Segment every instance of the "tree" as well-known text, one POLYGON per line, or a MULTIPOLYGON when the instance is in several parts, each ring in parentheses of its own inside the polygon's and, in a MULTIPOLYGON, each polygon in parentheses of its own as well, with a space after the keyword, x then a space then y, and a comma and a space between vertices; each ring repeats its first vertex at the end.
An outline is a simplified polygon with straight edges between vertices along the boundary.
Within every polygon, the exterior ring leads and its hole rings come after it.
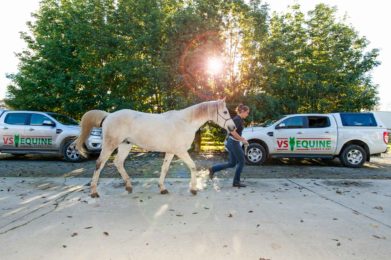
POLYGON ((359 111, 363 109, 371 109, 378 103, 376 87, 371 81, 369 72, 380 63, 376 60, 379 51, 375 49, 365 52, 369 42, 364 37, 360 37, 352 27, 347 25, 343 21, 337 22, 335 16, 336 9, 328 7, 322 3, 309 12, 307 20, 300 10, 300 6, 296 5, 292 7, 290 12, 282 15, 273 14, 270 22, 269 37, 262 52, 264 54, 260 60, 263 65, 262 76, 264 80, 261 89, 269 99, 273 101, 274 107, 280 114, 318 112, 323 113, 341 111, 359 111))
POLYGON ((309 112, 358 111, 364 109, 372 109, 377 102, 377 91, 369 73, 377 64, 378 49, 367 50, 369 42, 344 21, 336 21, 335 10, 321 3, 305 15, 296 4, 284 14, 269 14, 268 7, 259 0, 196 0, 192 1, 172 0, 43 0, 39 10, 35 15, 36 21, 29 24, 30 33, 23 33, 22 38, 28 43, 28 49, 18 55, 20 61, 18 73, 11 75, 12 83, 8 88, 7 104, 13 108, 55 111, 79 117, 89 109, 101 109, 109 111, 128 108, 149 112, 159 112, 181 108, 202 101, 226 96, 231 109, 241 102, 248 104, 253 109, 249 120, 258 121, 288 113, 309 112), (224 57, 224 70, 219 74, 212 75, 206 71, 206 60, 212 56, 224 57))

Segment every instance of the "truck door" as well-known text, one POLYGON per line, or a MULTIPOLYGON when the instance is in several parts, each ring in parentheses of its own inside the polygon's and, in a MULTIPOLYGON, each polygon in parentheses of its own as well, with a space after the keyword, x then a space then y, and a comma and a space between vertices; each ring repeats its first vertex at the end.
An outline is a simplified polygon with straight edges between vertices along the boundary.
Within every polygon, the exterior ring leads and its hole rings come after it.
POLYGON ((329 155, 333 155, 335 152, 337 144, 337 138, 338 134, 335 120, 333 117, 326 115, 307 115, 308 128, 303 129, 301 139, 298 139, 301 148, 303 153, 314 154, 329 155))
POLYGON ((296 143, 297 137, 303 133, 303 129, 305 129, 306 123, 306 116, 293 116, 285 119, 283 121, 276 125, 274 133, 274 152, 277 154, 288 154, 301 153, 302 151, 297 149, 296 143))
POLYGON ((276 126, 275 137, 276 153, 283 154, 304 154, 315 155, 319 154, 324 155, 331 155, 335 152, 337 141, 337 130, 335 120, 327 115, 309 115, 307 116, 294 116, 286 119, 276 126))
POLYGON ((57 136, 56 131, 56 125, 54 121, 48 117, 42 114, 35 113, 31 114, 31 118, 25 134, 25 145, 29 146, 29 149, 36 150, 34 149, 45 150, 54 150, 56 149, 55 145, 57 136))
POLYGON ((5 116, 4 121, 1 127, 1 138, 0 142, 4 150, 21 150, 25 149, 21 143, 22 139, 23 139, 30 115, 29 113, 17 112, 8 112, 5 116))

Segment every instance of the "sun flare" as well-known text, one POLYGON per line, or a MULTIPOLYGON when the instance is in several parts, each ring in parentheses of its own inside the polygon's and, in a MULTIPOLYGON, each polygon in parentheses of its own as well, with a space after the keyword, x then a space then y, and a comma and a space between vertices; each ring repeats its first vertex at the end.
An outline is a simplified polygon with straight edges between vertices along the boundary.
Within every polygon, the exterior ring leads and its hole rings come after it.
POLYGON ((223 67, 223 63, 221 59, 217 57, 212 57, 208 59, 207 64, 207 72, 211 75, 216 75, 222 72, 223 67))

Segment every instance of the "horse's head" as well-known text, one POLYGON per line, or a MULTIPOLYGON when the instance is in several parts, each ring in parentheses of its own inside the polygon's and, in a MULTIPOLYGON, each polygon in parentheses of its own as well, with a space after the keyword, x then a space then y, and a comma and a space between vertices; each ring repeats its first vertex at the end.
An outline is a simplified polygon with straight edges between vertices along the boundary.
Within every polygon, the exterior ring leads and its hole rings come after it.
POLYGON ((235 130, 236 127, 235 124, 232 119, 226 106, 225 99, 225 98, 221 100, 218 100, 217 102, 216 117, 212 120, 221 127, 229 131, 230 132, 234 130, 235 130))

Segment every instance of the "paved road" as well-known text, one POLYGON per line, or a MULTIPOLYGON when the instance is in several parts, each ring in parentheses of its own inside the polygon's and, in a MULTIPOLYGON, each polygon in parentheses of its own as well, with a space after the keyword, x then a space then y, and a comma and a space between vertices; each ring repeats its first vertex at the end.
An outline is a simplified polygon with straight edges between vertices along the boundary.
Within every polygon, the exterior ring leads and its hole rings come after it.
POLYGON ((202 173, 198 179, 199 194, 193 197, 188 191, 188 178, 171 178, 167 180, 168 195, 159 195, 156 178, 134 178, 134 194, 127 194, 121 181, 117 178, 102 178, 98 189, 102 198, 92 200, 89 196, 88 178, 18 177, 0 177, 0 245, 1 259, 139 259, 274 259, 312 259, 364 259, 389 260, 391 252, 391 182, 387 180, 359 179, 247 179, 249 187, 241 189, 231 187, 231 179, 217 178, 212 182, 207 180, 202 173))

